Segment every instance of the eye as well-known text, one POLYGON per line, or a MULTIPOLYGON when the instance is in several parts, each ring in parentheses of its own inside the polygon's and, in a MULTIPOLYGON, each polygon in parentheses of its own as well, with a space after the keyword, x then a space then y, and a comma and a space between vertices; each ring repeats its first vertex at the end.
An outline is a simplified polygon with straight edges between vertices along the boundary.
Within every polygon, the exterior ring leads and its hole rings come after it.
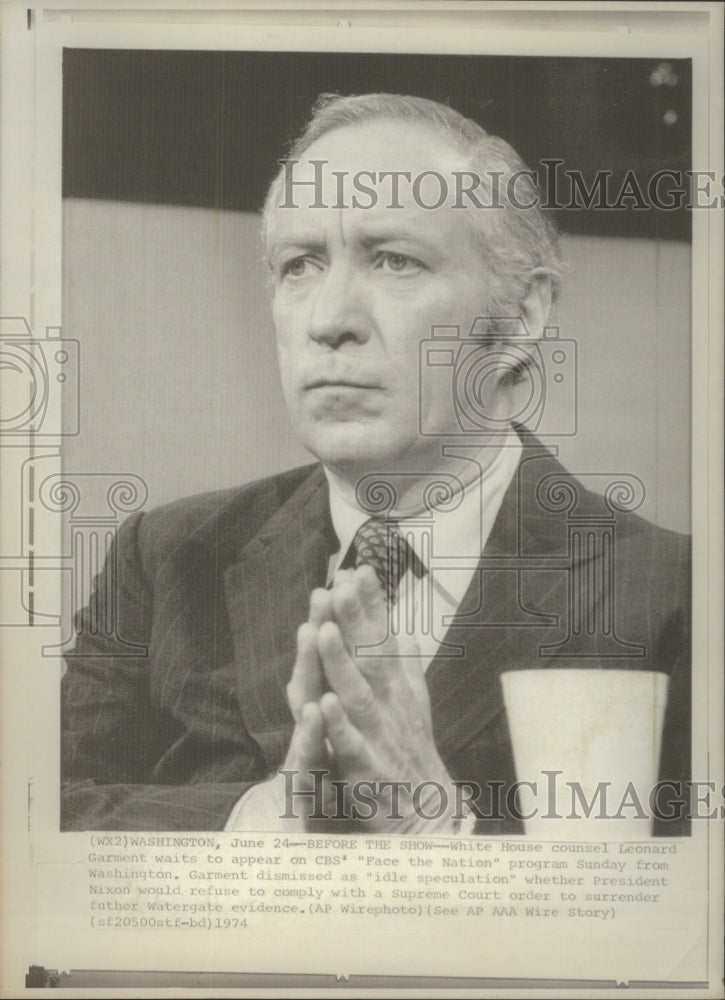
POLYGON ((401 253, 385 252, 379 256, 379 266, 384 270, 397 274, 414 274, 421 270, 423 266, 420 261, 401 253))
POLYGON ((296 257, 284 262, 280 266, 280 277, 300 278, 306 275, 310 269, 319 270, 319 266, 308 257, 304 256, 296 257))

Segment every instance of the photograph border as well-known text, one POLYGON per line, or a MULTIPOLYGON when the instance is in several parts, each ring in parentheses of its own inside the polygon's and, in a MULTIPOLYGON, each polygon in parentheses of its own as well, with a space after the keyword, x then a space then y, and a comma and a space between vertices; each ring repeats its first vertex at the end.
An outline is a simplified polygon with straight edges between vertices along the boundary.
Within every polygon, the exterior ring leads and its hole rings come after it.
MULTIPOLYGON (((555 14, 573 25, 567 42, 556 41, 546 19, 554 13, 528 4, 508 4, 504 12, 487 4, 347 4, 334 9, 290 4, 262 11, 231 5, 211 12, 180 4, 137 3, 120 12, 105 2, 75 10, 52 4, 36 11, 11 3, 1 13, 2 142, 12 136, 13 164, 6 151, 0 162, 3 206, 0 291, 1 315, 23 317, 34 332, 60 327, 62 294, 60 186, 60 74, 62 47, 72 38, 78 48, 92 38, 100 48, 238 48, 238 32, 246 27, 272 49, 286 40, 290 49, 306 48, 306 39, 317 38, 324 49, 342 36, 350 46, 359 20, 361 33, 379 33, 389 15, 398 25, 419 18, 424 30, 438 30, 441 18, 459 14, 504 26, 492 31, 487 43, 496 54, 543 54, 532 50, 532 31, 546 48, 577 48, 592 56, 616 42, 623 47, 639 41, 653 53, 658 47, 693 58, 693 108, 702 99, 708 108, 708 119, 693 127, 693 168, 722 172, 722 54, 722 13, 717 4, 618 4, 587 12, 587 4, 558 4, 555 14), (665 21, 681 25, 699 13, 711 19, 707 35, 672 35, 665 21), (195 45, 190 46, 189 23, 195 21, 195 45), (219 41, 230 18, 236 29, 219 41)), ((692 517, 693 531, 695 574, 693 593, 696 627, 693 639, 693 664, 708 662, 707 675, 693 671, 693 706, 710 706, 706 731, 694 729, 693 760, 709 759, 708 781, 722 781, 722 692, 720 615, 722 534, 720 526, 722 411, 721 387, 722 249, 721 212, 693 213, 692 355, 693 429, 692 517), (709 388, 704 400, 694 390, 705 383, 709 388)), ((545 980, 522 978, 313 975, 301 972, 222 973, 124 970, 94 970, 99 978, 82 986, 108 986, 114 996, 124 989, 158 988, 158 974, 168 975, 168 986, 203 989, 305 989, 348 990, 406 989, 498 991, 544 989, 616 990, 622 985, 615 980, 545 980), (102 977, 128 973, 134 981, 112 988, 102 977)), ((3 803, 28 799, 28 817, 19 817, 13 804, 3 819, 3 908, 12 912, 34 881, 17 840, 19 827, 32 824, 31 843, 43 844, 44 863, 52 863, 52 831, 58 829, 58 799, 48 802, 49 774, 39 774, 28 788, 23 768, 3 783, 3 803)), ((722 824, 706 823, 691 839, 709 857, 709 885, 721 885, 722 824)), ((722 996, 719 976, 713 981, 629 981, 630 991, 679 990, 681 995, 722 996)), ((48 688, 53 671, 42 660, 32 671, 3 672, 4 703, 28 703, 20 688, 30 676, 35 690, 41 677, 48 688)), ((3 756, 18 766, 26 745, 27 712, 12 720, 4 709, 3 756)), ((33 904, 25 903, 28 912, 4 936, 1 952, 25 954, 33 904)), ((21 656, 32 638, 25 629, 3 630, 3 660, 21 656)), ((47 720, 57 715, 57 690, 39 693, 36 714, 47 720)), ((708 899, 708 940, 718 941, 720 892, 708 899)), ((710 950, 707 970, 714 976, 718 957, 710 950)), ((49 756, 48 767, 57 769, 57 753, 49 756)), ((31 443, 31 457, 43 445, 31 443)))

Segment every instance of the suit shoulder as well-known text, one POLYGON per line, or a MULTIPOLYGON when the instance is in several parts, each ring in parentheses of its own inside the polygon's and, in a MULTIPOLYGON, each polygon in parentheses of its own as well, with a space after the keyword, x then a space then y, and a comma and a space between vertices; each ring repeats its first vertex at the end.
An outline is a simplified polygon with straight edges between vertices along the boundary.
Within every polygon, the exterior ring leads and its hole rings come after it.
MULTIPOLYGON (((624 555, 631 554, 639 568, 635 569, 631 560, 626 560, 628 571, 648 575, 657 572, 679 574, 682 580, 688 579, 691 554, 691 537, 686 534, 660 526, 637 513, 625 510, 611 512, 612 522, 616 532, 615 539, 615 549, 624 555)), ((601 511, 601 497, 590 493, 593 499, 589 507, 594 511, 601 511)))
POLYGON ((256 480, 242 486, 200 493, 175 500, 143 513, 138 530, 139 547, 143 550, 153 549, 157 555, 164 555, 181 544, 195 539, 201 542, 210 536, 216 537, 229 524, 244 536, 251 537, 280 506, 320 467, 314 463, 256 480))
POLYGON ((678 563, 689 562, 691 549, 691 537, 686 534, 670 529, 659 526, 636 514, 625 514, 617 518, 617 529, 623 540, 630 537, 651 551, 657 553, 660 560, 678 563))
POLYGON ((593 488, 590 473, 573 473, 563 466, 557 457, 526 429, 519 427, 518 431, 525 449, 518 470, 516 502, 520 502, 526 522, 537 533, 540 544, 557 551, 567 547, 567 526, 576 522, 583 526, 587 523, 610 526, 616 530, 616 547, 623 552, 637 554, 644 566, 686 565, 689 561, 691 541, 690 536, 655 524, 636 512, 636 496, 629 496, 629 487, 626 482, 619 484, 614 476, 605 495, 601 477, 595 475, 593 488))

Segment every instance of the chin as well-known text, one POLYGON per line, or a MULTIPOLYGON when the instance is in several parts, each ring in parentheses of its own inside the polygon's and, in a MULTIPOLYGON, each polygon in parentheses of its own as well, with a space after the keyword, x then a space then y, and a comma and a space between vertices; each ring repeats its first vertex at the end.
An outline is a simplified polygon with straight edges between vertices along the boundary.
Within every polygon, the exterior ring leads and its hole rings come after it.
POLYGON ((326 466, 345 472, 355 472, 359 474, 394 469, 409 451, 408 447, 391 439, 391 434, 371 433, 369 429, 360 428, 351 433, 342 431, 333 435, 320 436, 305 443, 308 450, 326 466))

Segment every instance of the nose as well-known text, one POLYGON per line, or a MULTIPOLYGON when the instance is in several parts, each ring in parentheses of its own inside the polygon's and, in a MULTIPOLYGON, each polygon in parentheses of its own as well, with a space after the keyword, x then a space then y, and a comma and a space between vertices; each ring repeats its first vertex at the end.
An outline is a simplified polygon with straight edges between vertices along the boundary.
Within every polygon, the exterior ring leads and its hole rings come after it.
POLYGON ((330 266, 318 284, 309 319, 308 333, 313 341, 336 349, 349 342, 364 343, 369 338, 370 326, 368 304, 360 283, 360 275, 350 266, 341 263, 330 266))

